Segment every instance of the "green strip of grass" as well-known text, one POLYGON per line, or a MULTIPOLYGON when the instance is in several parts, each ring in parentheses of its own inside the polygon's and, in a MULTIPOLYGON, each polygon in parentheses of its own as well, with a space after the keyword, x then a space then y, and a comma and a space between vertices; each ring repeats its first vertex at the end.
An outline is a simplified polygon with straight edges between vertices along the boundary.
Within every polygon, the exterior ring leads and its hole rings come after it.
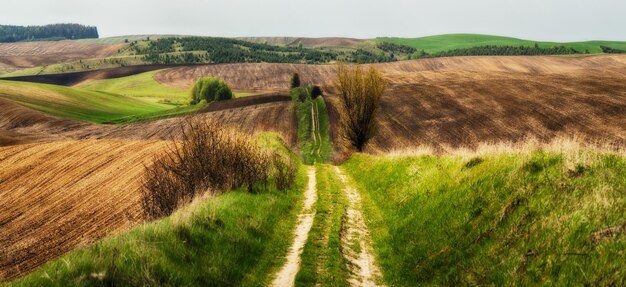
MULTIPOLYGON (((264 286, 271 280, 270 276, 283 264, 292 239, 298 213, 301 209, 307 170, 301 167, 294 188, 284 192, 274 190, 253 194, 238 190, 197 202, 178 211, 170 217, 137 227, 127 232, 101 241, 86 248, 74 251, 46 264, 33 273, 5 286, 264 286)), ((288 152, 276 134, 259 136, 258 141, 270 148, 277 148, 283 152, 288 152)))
POLYGON ((317 165, 317 179, 318 199, 316 205, 316 215, 301 257, 302 259, 301 268, 296 278, 296 286, 347 286, 348 272, 345 261, 341 253, 341 247, 340 234, 347 204, 347 199, 342 189, 341 182, 330 165, 317 165))
POLYGON ((602 53, 600 46, 605 46, 626 51, 626 42, 610 41, 599 41, 577 42, 566 43, 548 42, 541 42, 505 37, 488 35, 468 34, 449 34, 447 35, 440 35, 417 38, 378 38, 374 41, 395 43, 409 46, 432 53, 446 51, 456 49, 490 45, 503 46, 532 46, 536 43, 543 48, 549 48, 555 46, 561 46, 570 47, 582 52, 588 51, 591 53, 602 53))
POLYGON ((440 285, 591 285, 595 286, 622 285, 626 282, 626 237, 623 233, 595 240, 593 234, 610 227, 626 224, 626 159, 616 155, 603 155, 590 152, 553 153, 537 151, 531 154, 496 154, 473 158, 454 156, 424 156, 408 158, 393 158, 356 155, 343 165, 354 179, 363 195, 364 209, 386 282, 395 286, 440 285))
POLYGON ((329 121, 325 101, 321 95, 315 99, 311 99, 309 90, 306 91, 307 96, 304 102, 299 99, 300 89, 306 88, 291 89, 291 95, 296 105, 296 109, 298 124, 298 146, 302 155, 304 163, 310 165, 316 163, 324 163, 330 158, 333 148, 330 138, 329 127, 329 121), (312 130, 313 126, 312 121, 312 108, 318 114, 318 124, 319 130, 316 134, 320 136, 321 140, 314 141, 312 130))

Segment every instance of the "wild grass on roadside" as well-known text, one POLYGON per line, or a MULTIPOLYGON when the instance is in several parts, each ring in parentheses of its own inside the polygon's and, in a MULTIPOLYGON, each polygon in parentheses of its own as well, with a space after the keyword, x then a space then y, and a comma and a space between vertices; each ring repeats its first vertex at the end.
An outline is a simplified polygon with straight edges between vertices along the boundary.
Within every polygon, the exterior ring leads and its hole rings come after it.
POLYGON ((387 284, 398 286, 433 285, 538 285, 545 284, 568 285, 622 285, 626 283, 626 269, 622 258, 626 258, 626 233, 619 226, 626 226, 626 159, 621 155, 599 153, 587 150, 551 152, 537 150, 519 153, 512 152, 437 156, 432 155, 376 157, 357 154, 343 165, 362 190, 365 212, 387 284))

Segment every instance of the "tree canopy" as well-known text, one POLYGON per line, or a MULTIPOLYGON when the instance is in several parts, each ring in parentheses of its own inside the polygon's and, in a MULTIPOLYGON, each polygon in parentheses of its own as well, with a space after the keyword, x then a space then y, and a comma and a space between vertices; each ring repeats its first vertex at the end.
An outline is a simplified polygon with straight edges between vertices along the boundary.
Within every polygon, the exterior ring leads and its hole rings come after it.
POLYGON ((233 93, 231 89, 226 82, 216 78, 208 77, 198 79, 192 89, 191 94, 191 104, 196 104, 204 100, 208 102, 224 100, 233 98, 233 93))

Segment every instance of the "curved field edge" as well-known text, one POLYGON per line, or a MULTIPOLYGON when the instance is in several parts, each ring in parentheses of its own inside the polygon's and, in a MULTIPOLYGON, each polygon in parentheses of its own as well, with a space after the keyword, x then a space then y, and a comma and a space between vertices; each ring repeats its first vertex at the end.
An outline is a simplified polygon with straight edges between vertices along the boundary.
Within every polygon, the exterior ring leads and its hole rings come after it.
MULTIPOLYGON (((85 248, 78 249, 44 265, 34 272, 20 279, 2 284, 2 286, 81 286, 104 285, 181 286, 257 286, 269 280, 273 270, 282 264, 293 235, 292 231, 299 209, 306 180, 305 168, 300 168, 294 187, 287 191, 282 192, 270 187, 270 191, 253 194, 238 190, 207 198, 200 198, 166 218, 139 226, 121 234, 105 239, 85 248)), ((276 134, 260 134, 256 140, 268 148, 276 149, 283 153, 290 153, 276 134)))
POLYGON ((626 255, 626 160, 622 155, 600 154, 589 151, 565 152, 536 152, 489 154, 477 156, 436 156, 428 155, 409 157, 355 155, 342 166, 352 175, 362 193, 365 213, 386 283, 395 286, 436 285, 504 285, 508 284, 521 285, 554 284, 559 285, 623 285, 626 281, 626 273, 623 259, 626 255))

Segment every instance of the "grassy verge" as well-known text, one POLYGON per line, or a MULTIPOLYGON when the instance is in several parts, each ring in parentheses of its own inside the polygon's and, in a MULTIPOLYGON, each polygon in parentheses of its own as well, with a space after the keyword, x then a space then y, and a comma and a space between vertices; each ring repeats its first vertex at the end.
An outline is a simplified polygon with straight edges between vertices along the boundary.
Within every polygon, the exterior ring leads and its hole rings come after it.
POLYGON ((456 156, 382 157, 356 155, 343 165, 362 190, 364 209, 387 284, 397 286, 440 285, 623 285, 626 281, 626 235, 626 159, 616 155, 603 155, 590 152, 575 152, 555 153, 538 151, 528 154, 495 154, 472 158, 456 156), (606 232, 612 227, 614 232, 606 232))
POLYGON ((324 163, 331 157, 333 147, 330 140, 329 125, 329 120, 324 99, 320 96, 315 99, 311 99, 309 90, 305 88, 292 89, 291 95, 296 105, 296 109, 298 124, 298 129, 297 133, 298 139, 298 146, 305 164, 324 163), (298 98, 302 90, 306 95, 304 102, 298 98), (316 115, 317 123, 315 124, 316 130, 314 129, 312 112, 316 115))
MULTIPOLYGON (((276 268, 282 265, 293 236, 293 229, 301 206, 306 179, 306 169, 300 168, 295 187, 286 192, 279 192, 270 187, 270 191, 252 194, 238 190, 196 202, 161 220, 140 226, 129 231, 101 241, 86 248, 74 251, 46 264, 33 273, 5 286, 199 286, 258 286, 267 284, 276 268)), ((288 152, 275 133, 259 136, 258 141, 268 147, 288 152)))
POLYGON ((347 205, 347 198, 343 192, 341 183, 331 165, 318 165, 317 172, 318 199, 316 205, 316 213, 313 225, 309 233, 308 240, 303 250, 301 268, 296 278, 296 286, 347 286, 348 271, 346 267, 346 263, 341 253, 340 233, 347 205))

